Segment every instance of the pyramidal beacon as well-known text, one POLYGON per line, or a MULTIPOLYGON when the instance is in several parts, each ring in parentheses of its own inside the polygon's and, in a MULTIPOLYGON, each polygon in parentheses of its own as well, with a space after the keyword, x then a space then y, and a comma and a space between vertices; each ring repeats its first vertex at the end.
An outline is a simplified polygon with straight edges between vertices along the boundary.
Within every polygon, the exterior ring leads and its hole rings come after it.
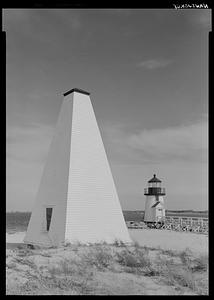
POLYGON ((113 243, 117 240, 127 243, 132 243, 129 235, 123 215, 112 175, 98 126, 90 99, 90 93, 76 88, 65 93, 54 136, 50 148, 45 166, 43 172, 38 192, 24 240, 24 243, 43 246, 59 246, 64 243, 68 242, 73 243, 113 243))

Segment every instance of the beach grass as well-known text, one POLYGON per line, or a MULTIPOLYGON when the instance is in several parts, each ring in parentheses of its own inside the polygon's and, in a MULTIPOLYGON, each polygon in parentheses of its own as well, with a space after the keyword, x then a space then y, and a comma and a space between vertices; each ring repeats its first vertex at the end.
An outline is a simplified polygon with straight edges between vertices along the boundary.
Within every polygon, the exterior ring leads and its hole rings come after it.
POLYGON ((160 295, 164 290, 164 294, 176 294, 183 295, 187 293, 198 295, 208 295, 208 281, 207 277, 208 265, 208 257, 205 255, 195 257, 189 249, 181 252, 175 251, 167 251, 159 248, 155 249, 150 249, 147 247, 143 247, 136 243, 132 245, 121 245, 118 241, 115 245, 100 244, 94 245, 68 245, 65 247, 46 250, 27 250, 25 254, 21 248, 10 252, 7 256, 7 294, 15 294, 19 295, 32 294, 75 294, 79 295, 114 294, 124 294, 125 292, 129 294, 148 294, 157 293, 157 285, 160 289, 160 295), (20 279, 14 284, 13 276, 17 276, 20 279), (125 281, 129 282, 130 287, 126 286, 125 281), (152 286, 156 287, 152 291, 152 286), (116 283, 119 286, 115 288, 116 283), (115 282, 114 275, 117 279, 115 282), (147 288, 148 281, 150 284, 147 288))

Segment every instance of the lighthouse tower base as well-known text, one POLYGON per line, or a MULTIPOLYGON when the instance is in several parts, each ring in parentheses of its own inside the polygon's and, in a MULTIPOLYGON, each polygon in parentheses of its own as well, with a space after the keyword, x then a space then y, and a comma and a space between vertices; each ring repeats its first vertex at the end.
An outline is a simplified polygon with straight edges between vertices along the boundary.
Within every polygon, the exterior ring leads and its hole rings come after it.
POLYGON ((144 222, 150 223, 150 222, 154 223, 155 222, 161 222, 164 220, 165 214, 164 204, 164 200, 163 196, 149 195, 147 197, 146 195, 145 211, 144 218, 144 222))

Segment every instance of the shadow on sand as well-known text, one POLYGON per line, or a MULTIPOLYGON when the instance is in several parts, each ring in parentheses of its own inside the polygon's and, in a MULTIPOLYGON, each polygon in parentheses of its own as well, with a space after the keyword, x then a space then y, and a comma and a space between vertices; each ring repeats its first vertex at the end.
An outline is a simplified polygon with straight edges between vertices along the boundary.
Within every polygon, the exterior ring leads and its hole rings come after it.
POLYGON ((19 242, 14 243, 8 242, 6 244, 6 249, 17 249, 15 248, 20 249, 26 249, 27 248, 27 244, 26 244, 19 242))

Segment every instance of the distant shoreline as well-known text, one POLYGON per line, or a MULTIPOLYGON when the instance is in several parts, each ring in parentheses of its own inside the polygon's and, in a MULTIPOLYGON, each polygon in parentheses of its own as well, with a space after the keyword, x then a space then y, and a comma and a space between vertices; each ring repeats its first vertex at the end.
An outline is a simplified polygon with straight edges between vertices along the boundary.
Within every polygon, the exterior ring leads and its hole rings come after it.
MULTIPOLYGON (((191 212, 196 213, 204 213, 208 214, 208 210, 166 210, 166 212, 181 213, 191 212)), ((7 211, 6 214, 10 214, 14 213, 21 214, 29 214, 32 212, 28 211, 7 211)), ((123 210, 123 212, 144 212, 144 210, 123 210)))
MULTIPOLYGON (((7 212, 6 215, 6 230, 8 233, 11 232, 15 232, 20 231, 22 232, 27 230, 27 227, 30 219, 31 213, 32 212, 7 212)), ((178 215, 182 217, 208 218, 208 211, 204 211, 184 210, 167 210, 166 212, 166 216, 178 216, 178 215)), ((128 210, 124 210, 123 213, 125 221, 134 221, 136 222, 143 221, 144 214, 144 210, 134 210, 132 211, 128 210)))

